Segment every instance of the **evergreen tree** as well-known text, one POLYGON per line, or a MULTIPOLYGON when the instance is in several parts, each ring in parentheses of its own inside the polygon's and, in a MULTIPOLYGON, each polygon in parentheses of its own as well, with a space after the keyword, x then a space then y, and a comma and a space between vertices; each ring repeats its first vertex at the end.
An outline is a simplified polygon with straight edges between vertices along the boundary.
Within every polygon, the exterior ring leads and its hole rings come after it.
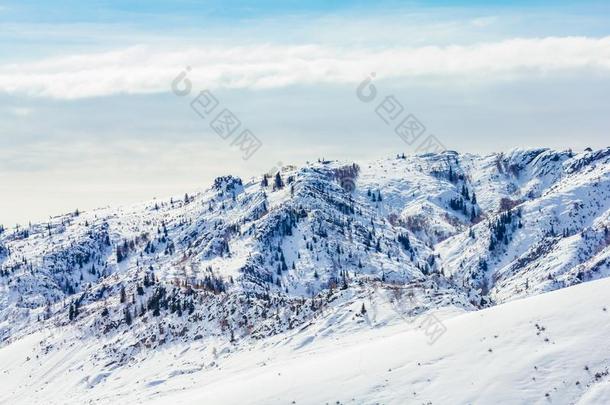
POLYGON ((125 308, 124 313, 124 318, 125 322, 128 326, 132 324, 132 319, 131 310, 130 312, 129 308, 125 308))
POLYGON ((402 233, 397 236, 397 241, 402 245, 405 250, 409 250, 410 248, 410 241, 407 233, 402 233))
POLYGON ((278 172, 275 177, 274 182, 274 190, 282 189, 284 187, 284 183, 280 174, 280 172, 278 172))
POLYGON ((126 292, 124 286, 122 286, 120 292, 120 303, 125 303, 126 301, 126 292))
POLYGON ((461 196, 462 195, 466 200, 470 200, 469 192, 468 191, 464 183, 462 186, 461 196))

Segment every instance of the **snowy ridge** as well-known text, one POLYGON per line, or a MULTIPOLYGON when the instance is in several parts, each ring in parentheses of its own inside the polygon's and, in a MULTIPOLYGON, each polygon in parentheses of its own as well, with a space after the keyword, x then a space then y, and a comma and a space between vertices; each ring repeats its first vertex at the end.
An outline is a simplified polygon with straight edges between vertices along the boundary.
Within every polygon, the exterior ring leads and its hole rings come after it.
MULTIPOLYGON (((96 370, 121 369, 153 357, 156 351, 198 344, 214 359, 222 352, 230 358, 259 344, 289 341, 305 331, 316 331, 327 338, 405 324, 403 320, 431 313, 472 311, 609 276, 610 268, 610 148, 597 151, 518 150, 485 156, 451 152, 390 158, 367 163, 320 161, 300 167, 286 166, 273 175, 247 181, 231 176, 219 177, 209 189, 183 197, 58 216, 45 223, 0 230, 0 346, 3 350, 37 339, 40 359, 60 355, 77 343, 88 348, 79 352, 96 370), (416 295, 416 305, 404 298, 416 295)), ((106 379, 103 372, 78 383, 91 390, 106 379)))

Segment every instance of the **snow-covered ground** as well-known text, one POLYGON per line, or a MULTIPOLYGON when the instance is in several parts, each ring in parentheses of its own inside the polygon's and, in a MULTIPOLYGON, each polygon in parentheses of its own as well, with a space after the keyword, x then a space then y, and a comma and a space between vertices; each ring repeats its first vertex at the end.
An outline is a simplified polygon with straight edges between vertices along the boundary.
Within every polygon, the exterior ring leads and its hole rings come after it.
POLYGON ((123 207, 69 213, 42 223, 0 230, 0 402, 23 403, 114 401, 228 403, 466 403, 597 403, 607 393, 604 291, 610 271, 610 148, 594 151, 517 150, 484 156, 452 152, 387 158, 365 163, 321 161, 300 167, 286 166, 273 175, 245 182, 233 176, 219 177, 209 188, 182 196, 123 207))
POLYGON ((414 324, 402 322, 383 327, 367 326, 358 332, 325 334, 320 329, 298 331, 288 337, 275 338, 238 351, 217 353, 215 360, 209 360, 209 348, 196 344, 177 344, 151 352, 129 367, 115 368, 111 365, 100 369, 86 363, 89 348, 78 344, 44 355, 39 344, 41 331, 0 350, 0 403, 13 404, 107 403, 210 404, 411 404, 610 404, 610 295, 610 279, 604 279, 474 312, 463 313, 447 310, 435 311, 448 330, 432 345, 425 333, 414 324))

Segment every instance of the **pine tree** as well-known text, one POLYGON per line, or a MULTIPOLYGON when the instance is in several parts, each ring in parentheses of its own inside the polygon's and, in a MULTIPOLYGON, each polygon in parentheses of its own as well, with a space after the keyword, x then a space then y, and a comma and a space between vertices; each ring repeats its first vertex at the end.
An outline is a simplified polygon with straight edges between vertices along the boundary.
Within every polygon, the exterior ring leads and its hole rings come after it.
POLYGON ((120 292, 120 303, 125 303, 126 301, 126 292, 124 286, 122 286, 120 292))
POLYGON ((281 177, 280 172, 278 172, 275 177, 274 184, 274 190, 282 189, 284 187, 284 183, 281 177))
POLYGON ((363 315, 366 314, 367 311, 365 307, 365 305, 363 302, 360 313, 363 315))
POLYGON ((402 233, 397 236, 397 241, 402 245, 405 250, 409 250, 410 248, 410 241, 407 233, 402 233))
POLYGON ((470 200, 469 194, 467 189, 464 183, 462 186, 461 196, 462 195, 466 200, 470 200))
POLYGON ((449 181, 453 183, 454 181, 454 175, 453 171, 452 166, 449 166, 449 174, 448 172, 449 181))
POLYGON ((128 326, 132 324, 132 318, 131 311, 128 309, 130 308, 125 308, 124 317, 125 322, 128 326))

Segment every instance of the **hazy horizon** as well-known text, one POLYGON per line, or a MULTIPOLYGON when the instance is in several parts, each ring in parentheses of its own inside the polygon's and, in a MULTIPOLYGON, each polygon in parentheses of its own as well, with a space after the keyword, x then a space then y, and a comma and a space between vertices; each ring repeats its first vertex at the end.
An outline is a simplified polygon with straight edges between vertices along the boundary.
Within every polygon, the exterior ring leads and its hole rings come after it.
POLYGON ((349 160, 372 160, 399 153, 414 153, 418 143, 408 144, 375 112, 381 101, 391 96, 400 103, 403 116, 411 114, 449 149, 480 154, 534 146, 576 150, 607 147, 610 98, 610 5, 595 0, 582 3, 506 1, 491 5, 475 1, 412 2, 284 2, 177 2, 170 6, 157 1, 135 6, 114 1, 86 6, 71 1, 58 8, 52 1, 1 2, 0 7, 0 48, 0 146, 0 222, 7 226, 45 220, 50 215, 159 198, 205 188, 218 175, 256 176, 281 162, 299 164, 322 157, 349 160), (242 124, 236 133, 248 128, 262 144, 246 161, 230 136, 226 140, 209 127, 213 116, 202 118, 190 106, 201 90, 209 90, 220 104, 214 114, 227 107, 242 124), (357 87, 369 77, 378 97, 371 103, 357 98, 357 87), (184 71, 191 86, 187 95, 177 95, 171 84, 184 71))

